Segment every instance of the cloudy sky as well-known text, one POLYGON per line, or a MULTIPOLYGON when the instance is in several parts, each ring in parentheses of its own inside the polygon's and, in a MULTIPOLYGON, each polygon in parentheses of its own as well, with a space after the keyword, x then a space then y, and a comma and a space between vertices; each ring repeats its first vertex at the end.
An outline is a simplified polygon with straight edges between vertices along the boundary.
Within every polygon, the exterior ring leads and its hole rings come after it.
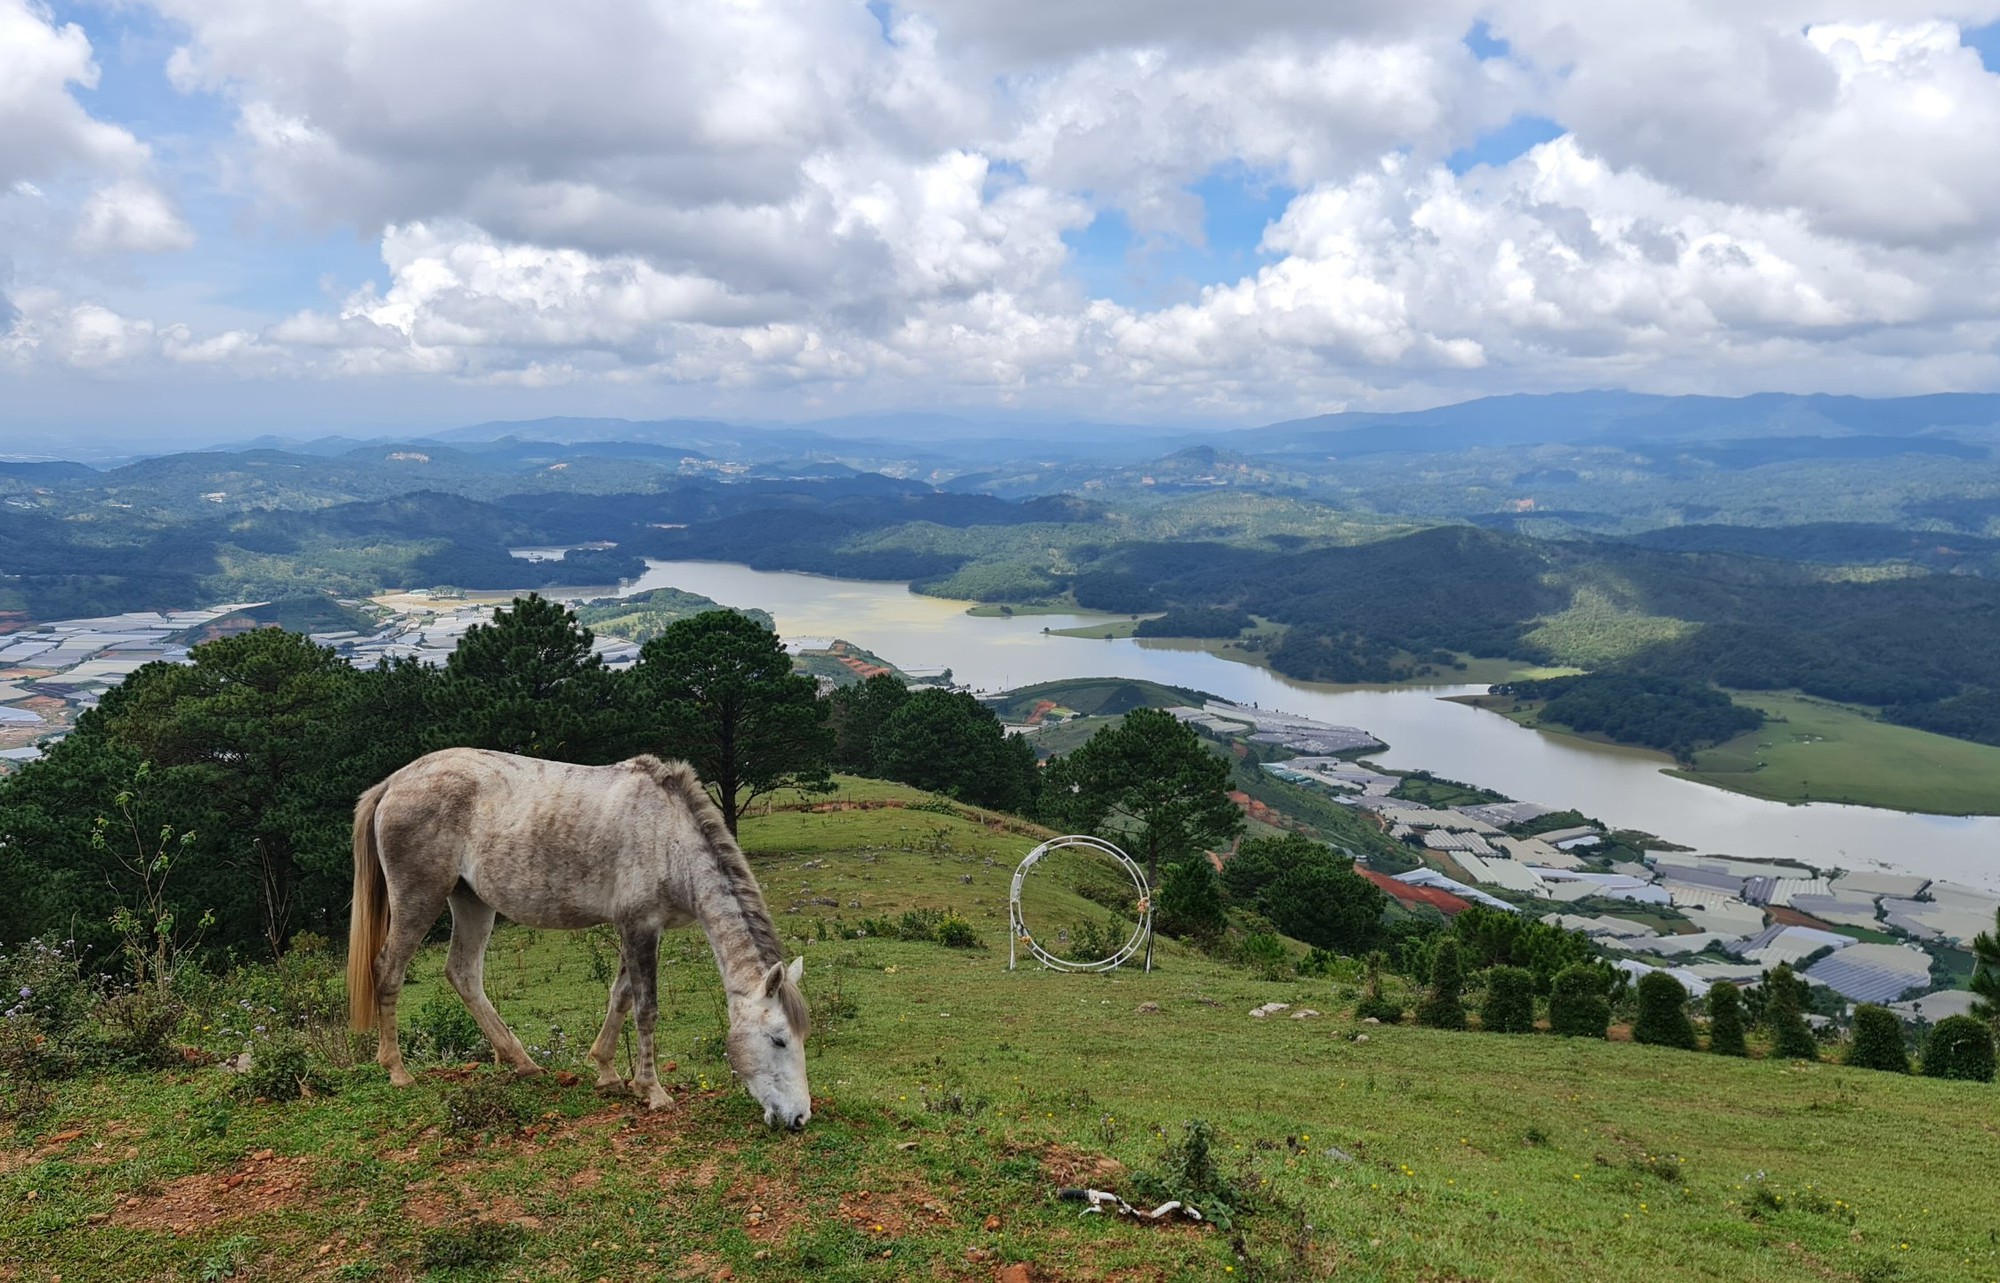
POLYGON ((0 451, 33 437, 417 427, 555 413, 796 419, 902 409, 1029 413, 1121 421, 1248 423, 1344 408, 1402 408, 1496 392, 1612 387, 1671 392, 1996 390, 2000 373, 2000 1, 1760 0, 1059 0, 285 0, 0 0, 0 451))

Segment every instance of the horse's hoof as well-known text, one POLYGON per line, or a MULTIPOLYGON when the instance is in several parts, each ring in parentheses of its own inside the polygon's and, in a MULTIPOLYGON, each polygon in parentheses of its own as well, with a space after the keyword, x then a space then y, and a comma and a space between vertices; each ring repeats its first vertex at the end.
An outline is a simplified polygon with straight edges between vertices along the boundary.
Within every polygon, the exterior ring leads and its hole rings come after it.
POLYGON ((617 1073, 613 1072, 608 1074, 600 1076, 594 1085, 599 1092, 618 1094, 624 1093, 630 1089, 630 1085, 617 1073))
POLYGON ((417 1080, 406 1070, 399 1067, 391 1070, 389 1075, 392 1086, 399 1087, 406 1087, 414 1085, 417 1080))
POLYGON ((647 1109, 656 1110, 671 1106, 674 1102, 672 1097, 660 1084, 653 1084, 647 1097, 647 1109))
POLYGON ((529 1062, 529 1063, 515 1066, 513 1072, 517 1079, 539 1075, 545 1073, 545 1067, 537 1063, 529 1062))

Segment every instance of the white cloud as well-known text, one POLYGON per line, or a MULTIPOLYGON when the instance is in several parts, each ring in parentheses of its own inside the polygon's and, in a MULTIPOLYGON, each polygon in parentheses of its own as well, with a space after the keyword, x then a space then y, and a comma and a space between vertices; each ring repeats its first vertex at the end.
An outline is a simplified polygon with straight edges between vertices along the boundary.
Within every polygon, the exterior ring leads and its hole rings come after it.
POLYGON ((152 253, 190 248, 195 237, 162 192, 145 182, 123 180, 98 189, 81 206, 73 242, 80 251, 91 254, 121 251, 152 253))
MULTIPOLYGON (((1613 384, 1679 390, 1803 387, 1903 391, 2000 383, 2000 267, 1986 250, 2000 230, 2000 82, 1959 39, 1960 26, 2000 17, 2000 3, 1874 0, 1837 21, 1802 0, 1352 4, 1127 0, 910 3, 881 23, 859 0, 589 0, 559 7, 526 0, 332 0, 277 8, 256 0, 155 0, 190 33, 171 75, 234 106, 223 177, 273 225, 356 228, 380 241, 386 283, 252 327, 197 335, 170 317, 130 319, 58 279, 17 291, 7 350, 22 363, 335 379, 385 375, 534 387, 610 382, 758 392, 780 414, 806 396, 855 404, 1008 398, 1092 411, 1259 416, 1421 393, 1613 384), (1265 233, 1259 263, 1162 307, 1089 297, 1064 238, 1114 208, 1144 237, 1200 242, 1204 220, 1190 186, 1222 168, 1299 191, 1265 233), (1555 119, 1564 136, 1508 163, 1454 176, 1442 159, 1523 113, 1555 119), (1514 52, 1481 60, 1460 39, 1480 15, 1514 52)), ((82 113, 69 91, 96 74, 82 36, 15 0, 0 3, 36 53, 32 111, 69 129, 65 154, 93 167, 72 243, 78 251, 158 251, 185 246, 189 232, 147 170, 145 144, 82 113)), ((12 185, 53 172, 0 134, 0 190, 12 185)))

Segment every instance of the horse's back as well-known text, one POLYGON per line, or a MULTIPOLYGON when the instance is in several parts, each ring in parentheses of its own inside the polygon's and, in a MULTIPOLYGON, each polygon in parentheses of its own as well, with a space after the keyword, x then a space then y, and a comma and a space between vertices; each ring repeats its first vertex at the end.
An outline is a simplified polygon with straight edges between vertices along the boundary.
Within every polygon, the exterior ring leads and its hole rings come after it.
POLYGON ((430 753, 389 776, 376 813, 382 861, 390 881, 450 888, 462 880, 481 899, 514 920, 546 926, 586 925, 610 917, 620 867, 630 863, 637 810, 649 802, 646 776, 626 764, 594 768, 478 749, 456 748, 430 753))

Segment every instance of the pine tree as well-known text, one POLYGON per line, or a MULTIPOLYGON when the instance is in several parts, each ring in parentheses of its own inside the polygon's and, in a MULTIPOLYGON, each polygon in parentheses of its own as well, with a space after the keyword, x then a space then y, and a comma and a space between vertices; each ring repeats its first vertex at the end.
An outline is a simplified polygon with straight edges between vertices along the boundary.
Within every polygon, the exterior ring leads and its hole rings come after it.
POLYGON ((1505 1033, 1530 1033, 1534 1031, 1534 988, 1533 973, 1523 968, 1499 965, 1486 972, 1486 997, 1481 1009, 1481 1026, 1485 1031, 1505 1033))
POLYGON ((2000 910, 1996 910, 1994 930, 1977 934, 1972 944, 1975 966, 1968 987, 1976 997, 1970 1014, 2000 1030, 2000 910))
POLYGON ((742 811, 754 798, 780 788, 831 791, 829 763, 834 741, 813 679, 794 672, 779 637, 751 617, 716 609, 673 623, 645 645, 631 675, 651 724, 650 739, 666 754, 687 759, 708 786, 733 835, 742 811))
POLYGON ((1774 1055, 1788 1059, 1816 1061, 1819 1057, 1818 1045, 1804 1019, 1803 1013, 1807 984, 1796 977, 1789 965, 1781 964, 1764 976, 1764 1011, 1762 1021, 1772 1040, 1774 1055))
POLYGON ((1606 981, 1602 968, 1591 964, 1575 964, 1558 973, 1552 983, 1550 1002, 1551 1029, 1557 1035, 1602 1039, 1606 1037, 1610 1020, 1610 1004, 1606 992, 1606 981))
POLYGON ((1101 831, 1131 851, 1146 866, 1149 883, 1157 886, 1160 866, 1221 846, 1243 829, 1243 815, 1228 797, 1229 761, 1209 751, 1195 731, 1163 710, 1141 707, 1126 714, 1119 726, 1103 728, 1068 756, 1052 760, 1045 772, 1044 807, 1053 823, 1101 831))
POLYGON ((556 760, 595 763, 614 761, 631 749, 632 719, 617 677, 594 651, 594 636, 567 607, 532 594, 494 611, 492 623, 471 626, 445 665, 443 675, 433 689, 433 747, 468 746, 556 760))
POLYGON ((1880 1005, 1865 1004, 1858 1007, 1854 1014, 1852 1040, 1845 1062, 1854 1067, 1906 1074, 1911 1071, 1910 1059, 1903 1035, 1902 1022, 1892 1011, 1880 1005))
POLYGON ((1638 1016, 1633 1027, 1633 1040, 1638 1043, 1692 1050, 1697 1046, 1696 1036, 1687 1011, 1687 990, 1677 979, 1661 970, 1642 975, 1638 983, 1638 1016))
POLYGON ((1748 1055, 1746 1040, 1742 997, 1735 985, 1727 982, 1716 982, 1707 995, 1709 1014, 1709 1050, 1716 1054, 1743 1057, 1748 1055))
POLYGON ((1459 946, 1453 938, 1447 937, 1439 941, 1433 956, 1429 990, 1418 1010, 1417 1017, 1420 1023, 1438 1029, 1464 1029, 1466 1025, 1466 1012, 1463 1000, 1464 968, 1459 946))
POLYGON ((1211 944, 1222 936, 1227 922, 1220 881, 1206 856, 1197 856, 1167 867, 1158 892, 1156 922, 1159 930, 1168 935, 1191 940, 1204 945, 1211 944))
POLYGON ((1950 1016, 1932 1027, 1925 1044, 1922 1059, 1922 1073, 1928 1077, 1985 1082, 1992 1082, 1995 1077, 1995 1043, 1990 1027, 1972 1016, 1950 1016))

